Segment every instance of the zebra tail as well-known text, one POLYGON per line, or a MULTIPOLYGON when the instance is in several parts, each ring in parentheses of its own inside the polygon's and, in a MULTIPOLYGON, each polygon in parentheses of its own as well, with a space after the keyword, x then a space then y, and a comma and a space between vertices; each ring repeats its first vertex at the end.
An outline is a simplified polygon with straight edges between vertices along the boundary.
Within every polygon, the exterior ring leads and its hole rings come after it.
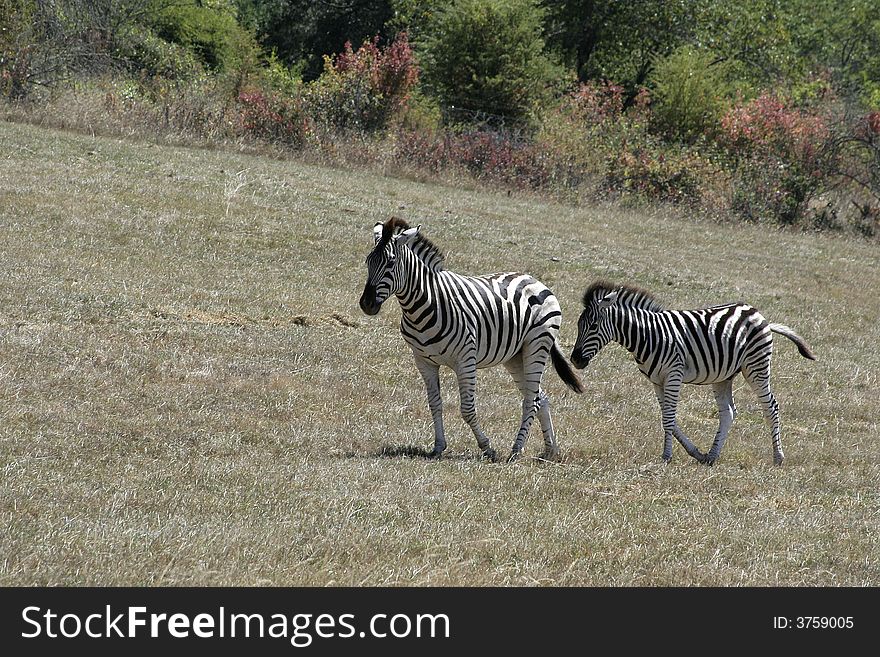
POLYGON ((554 342, 551 351, 551 356, 554 367, 562 380, 570 389, 579 394, 584 392, 583 385, 556 342, 554 342))
POLYGON ((809 347, 803 339, 789 327, 785 325, 776 323, 770 323, 769 328, 771 331, 782 335, 794 342, 797 347, 800 354, 805 358, 812 360, 816 360, 815 356, 809 347))

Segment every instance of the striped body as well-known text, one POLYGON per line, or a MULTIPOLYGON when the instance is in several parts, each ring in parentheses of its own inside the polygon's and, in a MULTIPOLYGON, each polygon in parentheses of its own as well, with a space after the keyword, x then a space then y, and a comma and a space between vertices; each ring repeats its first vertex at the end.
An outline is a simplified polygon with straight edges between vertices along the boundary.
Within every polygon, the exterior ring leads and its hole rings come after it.
POLYGON ((770 367, 773 345, 772 332, 779 333, 794 341, 803 357, 815 359, 807 346, 789 327, 768 322, 756 309, 745 303, 726 304, 703 309, 681 311, 665 310, 648 294, 642 290, 600 282, 590 286, 584 296, 584 310, 579 321, 578 338, 571 358, 575 366, 582 368, 610 341, 616 341, 632 353, 639 369, 653 384, 662 410, 664 431, 664 460, 671 460, 673 436, 695 459, 711 464, 718 458, 736 413, 732 393, 732 381, 740 372, 757 394, 772 432, 774 463, 781 464, 784 458, 781 442, 778 404, 770 388, 770 367), (709 453, 703 454, 677 426, 676 409, 682 383, 712 384, 719 412, 719 429, 709 453))
POLYGON ((527 274, 510 273, 481 276, 464 276, 443 269, 443 257, 433 244, 401 220, 394 218, 374 228, 376 246, 367 258, 368 275, 360 305, 365 314, 376 314, 385 300, 395 294, 402 309, 400 332, 413 351, 415 363, 423 378, 434 425, 434 448, 429 456, 438 457, 446 448, 439 379, 439 366, 447 366, 455 372, 458 382, 462 416, 472 430, 484 455, 494 460, 495 452, 479 425, 476 412, 475 391, 477 369, 502 364, 507 368, 523 395, 522 421, 511 451, 511 458, 516 458, 522 451, 534 417, 539 417, 545 444, 545 456, 554 457, 558 451, 546 393, 539 387, 547 361, 551 360, 564 382, 575 391, 581 392, 580 383, 556 344, 561 318, 558 300, 546 286, 527 274))
POLYGON ((699 310, 677 311, 619 310, 617 314, 619 342, 632 352, 640 370, 652 383, 662 384, 673 371, 680 370, 682 383, 710 384, 731 379, 746 367, 758 367, 772 355, 772 337, 768 322, 758 311, 748 304, 728 304, 699 310))
POLYGON ((559 329, 561 314, 557 300, 548 288, 530 276, 516 273, 508 273, 477 277, 465 276, 448 271, 442 271, 424 282, 424 288, 416 288, 399 296, 402 309, 401 332, 414 353, 435 364, 453 367, 472 351, 476 368, 490 367, 506 362, 520 352, 527 337, 534 337, 534 327, 543 326, 548 336, 555 337, 559 329))

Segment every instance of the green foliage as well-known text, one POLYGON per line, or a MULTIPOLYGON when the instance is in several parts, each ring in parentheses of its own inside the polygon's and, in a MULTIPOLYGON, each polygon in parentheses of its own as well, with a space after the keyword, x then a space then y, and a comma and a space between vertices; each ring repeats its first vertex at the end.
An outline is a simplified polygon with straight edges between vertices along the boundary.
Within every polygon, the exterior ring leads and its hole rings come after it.
POLYGON ((723 0, 703 3, 694 19, 696 23, 693 44, 713 54, 717 60, 727 62, 731 69, 731 76, 751 87, 763 87, 800 74, 794 46, 791 39, 792 19, 787 10, 790 0, 723 0))
POLYGON ((133 31, 118 43, 115 55, 129 63, 129 67, 135 71, 142 77, 159 77, 171 80, 190 81, 205 73, 204 67, 192 51, 179 44, 169 42, 159 37, 153 30, 146 29, 133 31))
POLYGON ((880 107, 880 30, 880 13, 876 0, 849 0, 845 3, 833 0, 790 0, 791 21, 792 25, 790 40, 804 66, 824 68, 830 70, 838 86, 870 106, 880 107))
POLYGON ((171 3, 166 0, 152 0, 149 23, 160 38, 186 48, 210 69, 221 71, 232 69, 240 65, 243 57, 248 57, 248 50, 253 50, 256 46, 253 39, 244 28, 239 25, 233 3, 226 1, 202 2, 198 0, 179 0, 171 3))
POLYGON ((420 45, 419 52, 427 86, 444 107, 517 120, 526 118, 535 107, 561 85, 565 77, 564 70, 545 53, 542 32, 543 11, 534 0, 464 0, 441 7, 434 15, 420 45))
POLYGON ((278 57, 274 50, 265 59, 262 75, 270 89, 287 96, 293 97, 298 94, 302 86, 301 72, 295 67, 286 66, 278 57))
POLYGON ((699 51, 690 46, 682 46, 666 57, 657 57, 650 80, 653 86, 654 110, 653 118, 654 124, 661 134, 672 140, 693 143, 702 136, 710 136, 730 102, 731 88, 728 82, 728 67, 723 63, 716 62, 710 53, 699 51))
POLYGON ((35 2, 31 0, 0 0, 0 95, 15 100, 23 98, 28 92, 28 82, 33 54, 37 40, 32 31, 36 10, 35 2))
POLYGON ((276 52, 278 58, 287 64, 298 67, 304 81, 316 80, 324 71, 323 56, 341 53, 347 41, 357 45, 378 34, 383 40, 394 36, 385 30, 385 25, 394 15, 391 0, 335 0, 331 2, 315 2, 311 0, 239 0, 241 11, 250 25, 255 29, 264 48, 276 52))
POLYGON ((608 79, 623 85, 631 96, 645 83, 655 56, 666 55, 693 35, 700 8, 708 0, 641 0, 637 2, 620 2, 616 0, 547 0, 543 3, 548 10, 547 32, 552 35, 551 45, 577 73, 580 80, 608 79))

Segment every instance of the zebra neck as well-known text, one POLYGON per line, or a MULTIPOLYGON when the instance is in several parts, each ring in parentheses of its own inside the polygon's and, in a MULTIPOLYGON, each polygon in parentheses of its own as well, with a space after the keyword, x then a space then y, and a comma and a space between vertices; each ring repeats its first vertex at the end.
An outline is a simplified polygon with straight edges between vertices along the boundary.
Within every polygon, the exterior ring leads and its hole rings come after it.
POLYGON ((401 258, 401 271, 403 282, 396 295, 405 315, 417 312, 422 312, 431 299, 432 282, 437 273, 429 267, 409 249, 402 249, 401 258))
POLYGON ((613 339, 633 354, 640 363, 648 357, 647 351, 648 343, 645 339, 645 327, 649 323, 651 312, 643 309, 621 307, 612 309, 612 323, 614 331, 613 339))

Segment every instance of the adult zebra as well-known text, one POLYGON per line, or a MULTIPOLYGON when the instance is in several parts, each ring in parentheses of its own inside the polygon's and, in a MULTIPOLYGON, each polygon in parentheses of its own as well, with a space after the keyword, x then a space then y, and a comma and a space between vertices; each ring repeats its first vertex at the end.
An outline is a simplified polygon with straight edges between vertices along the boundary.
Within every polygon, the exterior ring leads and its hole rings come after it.
POLYGON ((545 446, 544 456, 552 459, 558 452, 547 395, 539 386, 549 357, 565 384, 577 393, 583 391, 579 380, 556 343, 562 315, 557 299, 547 287, 527 274, 509 273, 475 277, 460 275, 444 269, 444 257, 436 246, 402 219, 393 217, 374 226, 375 246, 366 259, 368 275, 359 306, 368 315, 375 315, 388 297, 396 295, 402 309, 400 331, 412 350, 416 366, 424 380, 434 427, 434 447, 429 457, 439 457, 446 448, 438 367, 447 365, 455 372, 459 388, 462 417, 474 433, 479 447, 487 458, 495 461, 496 453, 478 423, 475 401, 476 369, 503 364, 510 373, 523 395, 521 424, 511 451, 510 461, 521 453, 536 413, 541 424, 545 446))
POLYGON ((713 464, 718 458, 736 413, 732 392, 732 381, 740 371, 755 391, 762 405, 765 417, 772 430, 772 443, 775 465, 781 465, 784 459, 780 438, 779 406, 770 388, 770 368, 772 349, 772 331, 793 340, 803 358, 816 359, 801 337, 785 325, 768 322, 756 309, 746 303, 735 303, 688 311, 665 310, 648 292, 632 286, 619 286, 600 280, 586 289, 583 299, 584 309, 578 321, 578 335, 571 357, 573 364, 581 370, 612 339, 632 353, 640 371, 653 383, 661 407, 664 436, 663 460, 670 461, 672 454, 672 436, 676 438, 690 455, 704 463, 713 464), (682 383, 712 384, 719 413, 719 427, 710 451, 705 455, 690 441, 676 423, 676 410, 682 383))

